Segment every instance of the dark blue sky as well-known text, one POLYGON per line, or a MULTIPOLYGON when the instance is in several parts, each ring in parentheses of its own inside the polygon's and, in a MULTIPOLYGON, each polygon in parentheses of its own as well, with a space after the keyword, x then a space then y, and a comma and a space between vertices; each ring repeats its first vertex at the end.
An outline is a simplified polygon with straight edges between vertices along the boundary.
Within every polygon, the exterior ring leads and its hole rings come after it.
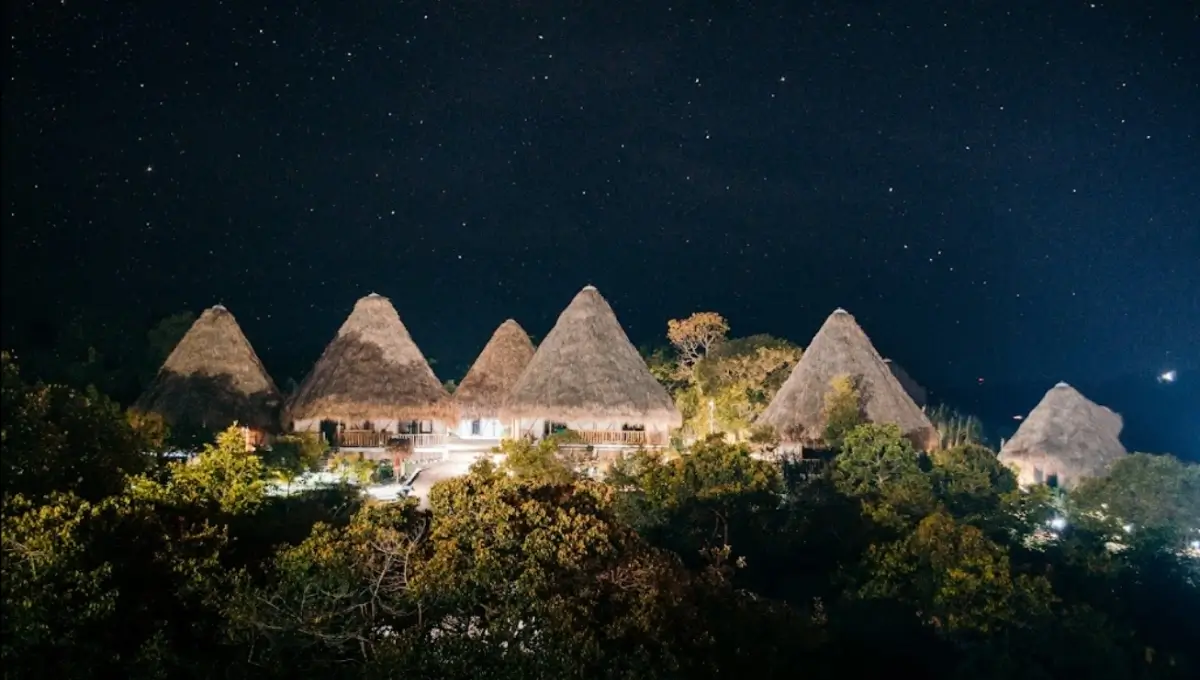
POLYGON ((837 2, 479 2, 127 3, 6 2, 10 44, 3 66, 3 294, 7 326, 76 308, 135 310, 146 317, 223 302, 235 313, 273 374, 301 378, 361 294, 386 293, 442 378, 458 377, 499 323, 510 315, 541 336, 577 290, 590 281, 608 297, 636 343, 662 342, 666 319, 709 308, 727 315, 736 334, 769 332, 805 344, 828 313, 841 305, 856 315, 880 348, 933 390, 957 396, 986 381, 1036 385, 1038 394, 1058 380, 1151 386, 1158 370, 1177 368, 1181 395, 1200 375, 1200 20, 1191 2, 837 2))

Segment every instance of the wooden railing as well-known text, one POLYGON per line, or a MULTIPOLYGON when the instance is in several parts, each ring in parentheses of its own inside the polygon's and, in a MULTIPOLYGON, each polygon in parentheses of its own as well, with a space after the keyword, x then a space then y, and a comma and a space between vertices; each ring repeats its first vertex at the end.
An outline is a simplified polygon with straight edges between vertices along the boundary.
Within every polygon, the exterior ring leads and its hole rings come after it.
POLYGON ((444 445, 446 441, 446 434, 401 434, 368 430, 344 430, 337 433, 335 445, 340 448, 384 448, 392 442, 402 441, 410 442, 414 448, 444 445))
POLYGON ((599 431, 579 430, 574 432, 579 435, 585 444, 592 445, 656 446, 666 445, 668 442, 667 433, 638 431, 599 431))

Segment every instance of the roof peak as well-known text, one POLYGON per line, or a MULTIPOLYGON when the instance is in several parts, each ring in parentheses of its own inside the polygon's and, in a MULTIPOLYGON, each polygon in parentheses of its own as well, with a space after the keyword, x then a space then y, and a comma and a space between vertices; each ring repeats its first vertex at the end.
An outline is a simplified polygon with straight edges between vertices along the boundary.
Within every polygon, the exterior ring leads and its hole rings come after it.
POLYGON ((831 314, 836 315, 840 314, 849 315, 849 312, 843 308, 839 307, 839 308, 835 309, 833 313, 831 314))
POLYGON ((210 309, 214 311, 229 311, 223 304, 218 303, 218 304, 213 305, 210 309))
POLYGON ((1071 387, 1067 382, 1063 381, 1059 381, 1055 386, 1055 388, 1066 387, 1068 388, 1071 387))
POLYGON ((591 290, 592 291, 597 291, 597 289, 594 285, 590 284, 588 284, 584 286, 582 290, 585 291, 591 290))

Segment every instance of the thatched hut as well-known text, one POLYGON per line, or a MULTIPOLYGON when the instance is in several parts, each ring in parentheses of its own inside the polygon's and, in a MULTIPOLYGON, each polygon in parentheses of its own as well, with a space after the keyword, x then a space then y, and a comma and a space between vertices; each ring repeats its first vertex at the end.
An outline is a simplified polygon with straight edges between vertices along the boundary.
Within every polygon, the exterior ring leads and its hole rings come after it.
POLYGON ((1060 382, 1048 392, 1023 422, 1012 438, 1002 448, 998 458, 1015 470, 1022 485, 1042 484, 1070 488, 1085 478, 1105 475, 1112 464, 1127 453, 1119 438, 1123 425, 1120 415, 1091 401, 1065 382, 1060 382))
POLYGON ((465 439, 478 438, 502 438, 507 429, 499 415, 503 402, 534 355, 535 349, 528 335, 516 321, 509 319, 499 326, 455 391, 454 399, 459 409, 460 418, 457 436, 465 439))
POLYGON ((650 372, 644 361, 627 337, 610 306, 592 285, 580 291, 560 316, 513 387, 501 410, 502 417, 513 422, 513 435, 539 437, 564 429, 575 431, 589 444, 604 446, 666 445, 669 429, 681 425, 681 416, 671 398, 650 372))
POLYGON ((868 422, 896 424, 922 449, 933 448, 937 442, 936 429, 904 389, 853 317, 845 310, 837 309, 824 323, 786 381, 756 422, 773 427, 779 436, 784 450, 791 451, 808 447, 821 448, 826 424, 824 413, 826 398, 834 378, 847 375, 857 386, 863 418, 868 422))
POLYGON ((247 428, 251 444, 261 443, 265 436, 277 430, 281 398, 277 388, 234 317, 225 307, 218 305, 204 311, 174 348, 147 389, 132 406, 135 411, 160 415, 168 425, 217 432, 236 422, 247 428))
POLYGON ((928 402, 928 397, 926 389, 914 380, 903 367, 890 359, 883 359, 893 375, 916 405, 921 408, 925 408, 928 402))
POLYGON ((295 431, 319 431, 339 446, 353 448, 371 448, 383 446, 394 440, 411 440, 418 446, 437 444, 444 442, 447 423, 457 421, 456 408, 387 298, 373 293, 357 301, 353 310, 288 404, 288 415, 295 431))

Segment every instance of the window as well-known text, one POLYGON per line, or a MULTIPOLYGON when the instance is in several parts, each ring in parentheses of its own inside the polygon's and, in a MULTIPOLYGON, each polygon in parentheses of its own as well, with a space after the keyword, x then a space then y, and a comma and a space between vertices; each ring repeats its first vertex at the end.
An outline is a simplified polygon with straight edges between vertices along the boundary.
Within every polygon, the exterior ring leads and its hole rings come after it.
POLYGON ((631 431, 644 432, 645 430, 645 424, 622 424, 622 431, 631 432, 631 431))
POLYGON ((480 436, 482 429, 482 423, 480 419, 476 419, 471 422, 471 436, 480 436))
POLYGON ((1051 488, 1057 488, 1059 484, 1058 475, 1054 473, 1047 476, 1046 481, 1047 486, 1051 488))
POLYGON ((419 434, 429 434, 433 432, 433 425, 432 421, 423 421, 425 420, 419 422, 419 434))
POLYGON ((567 424, 558 422, 545 421, 544 430, 544 435, 549 436, 568 430, 567 424))

